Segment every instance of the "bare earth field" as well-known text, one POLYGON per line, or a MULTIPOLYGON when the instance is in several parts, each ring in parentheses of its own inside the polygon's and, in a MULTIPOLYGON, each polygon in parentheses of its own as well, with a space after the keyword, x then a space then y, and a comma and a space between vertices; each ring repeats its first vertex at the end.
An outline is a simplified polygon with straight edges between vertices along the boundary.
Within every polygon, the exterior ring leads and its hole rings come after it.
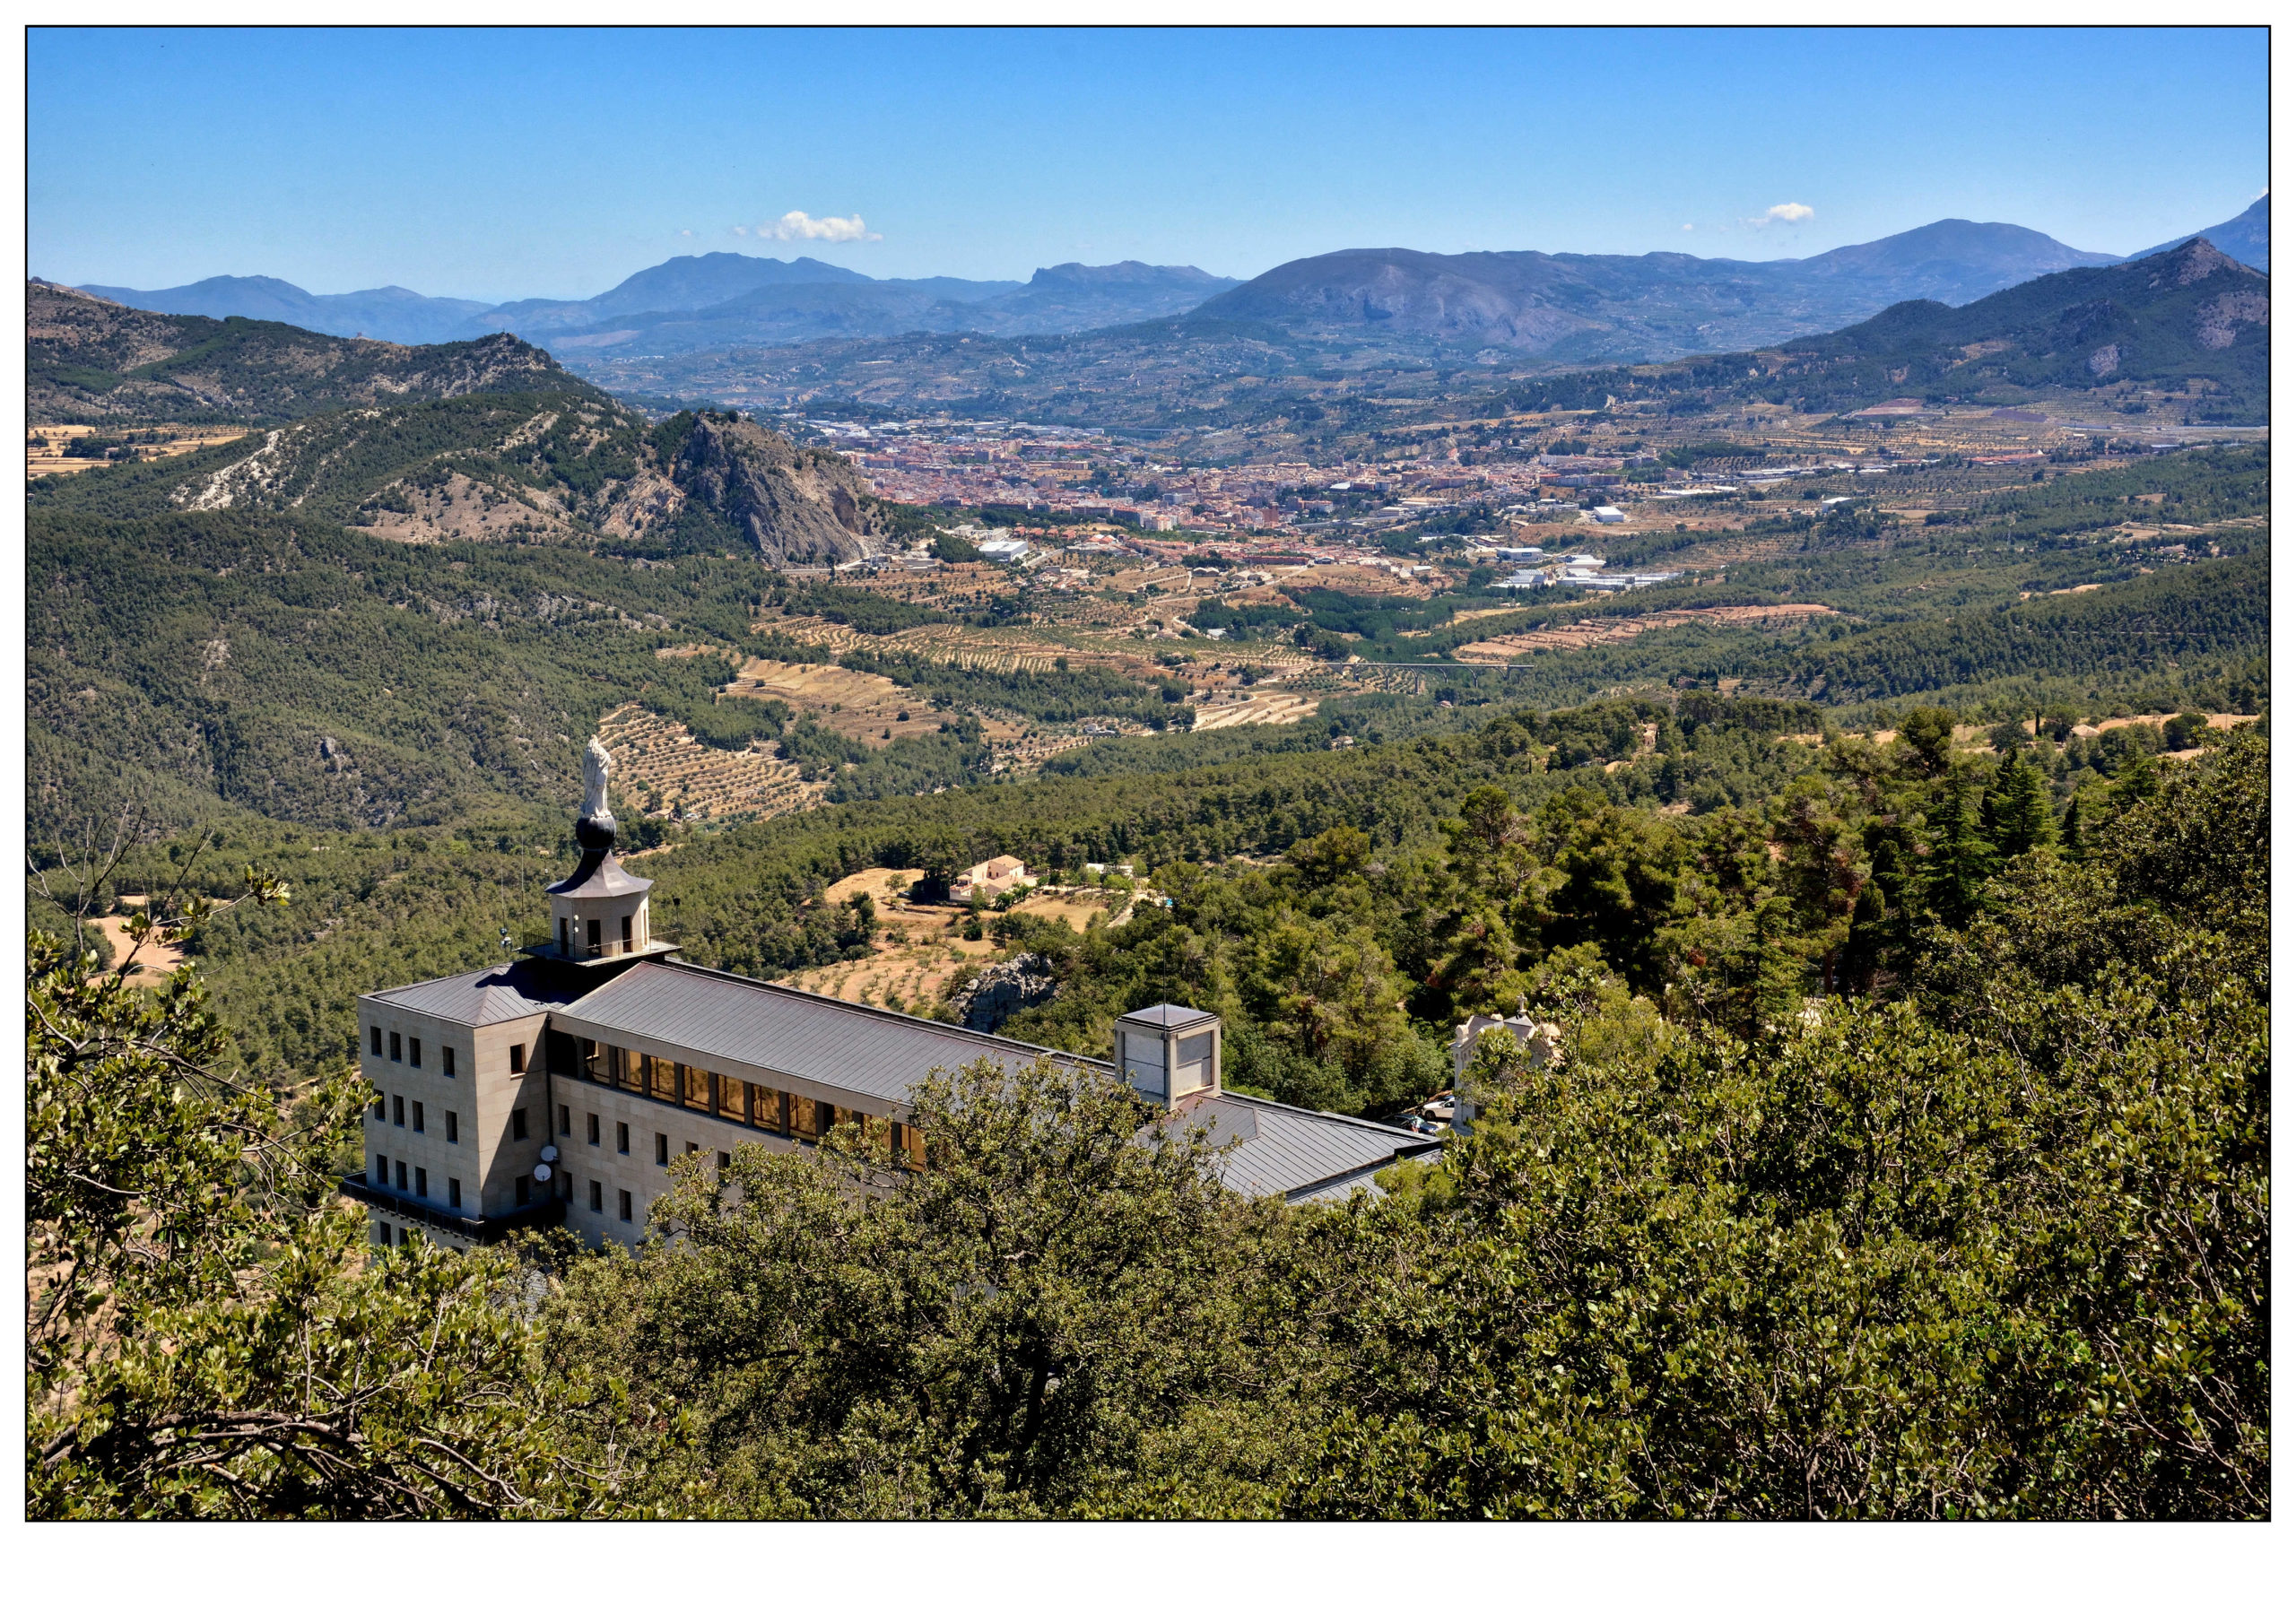
POLYGON ((1613 619, 1588 619, 1532 632, 1507 635, 1459 647, 1456 653, 1460 660, 1499 664, 1523 654, 1550 650, 1566 651, 1628 642, 1649 631, 1688 624, 1758 627, 1790 627, 1839 612, 1825 605, 1806 603, 1791 603, 1768 606, 1724 606, 1698 610, 1673 610, 1613 619))

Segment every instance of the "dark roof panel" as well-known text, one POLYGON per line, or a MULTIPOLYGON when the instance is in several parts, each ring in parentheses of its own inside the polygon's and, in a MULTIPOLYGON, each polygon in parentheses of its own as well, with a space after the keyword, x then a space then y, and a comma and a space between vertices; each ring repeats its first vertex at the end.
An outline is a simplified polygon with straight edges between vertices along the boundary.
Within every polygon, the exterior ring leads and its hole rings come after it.
POLYGON ((525 960, 509 965, 448 976, 367 995, 376 1000, 435 1019, 476 1027, 522 1018, 560 1007, 572 998, 576 990, 561 980, 558 973, 537 961, 525 960))

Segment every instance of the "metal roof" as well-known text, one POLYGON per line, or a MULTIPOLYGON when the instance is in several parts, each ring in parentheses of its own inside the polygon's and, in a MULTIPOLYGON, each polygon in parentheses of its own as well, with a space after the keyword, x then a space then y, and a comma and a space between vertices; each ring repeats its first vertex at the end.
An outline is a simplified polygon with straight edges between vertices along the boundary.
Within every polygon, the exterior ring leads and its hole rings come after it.
POLYGON ((672 1058, 703 1055, 822 1085, 834 1102, 838 1090, 886 1102, 907 1103, 935 1070, 961 1068, 983 1055, 1011 1066, 1048 1052, 935 1022, 674 961, 638 963, 563 1010, 568 1025, 591 1024, 648 1041, 672 1058))
POLYGON ((1170 1028, 1181 1026, 1216 1018, 1209 1012, 1168 1003, 1163 1003, 1123 1015, 1122 1019, 1152 1026, 1170 1028))
POLYGON ((558 1008, 575 994, 551 968, 530 960, 474 972, 464 973, 368 994, 370 999, 435 1019, 475 1027, 519 1019, 558 1008))
POLYGON ((619 897, 648 891, 653 881, 634 877, 623 868, 618 855, 609 849, 595 854, 587 851, 574 872, 567 879, 544 890, 549 895, 563 898, 619 897))
MULTIPOLYGON (((905 1106, 935 1070, 956 1070, 985 1056, 1008 1067, 1047 1055, 1103 1072, 1114 1069, 1108 1062, 987 1037, 956 1027, 665 959, 634 964, 584 996, 559 982, 548 961, 531 960, 370 995, 378 1001, 444 1020, 480 1026, 554 1009, 566 1025, 621 1033, 633 1043, 691 1063, 700 1055, 819 1085, 832 1102, 860 1098, 905 1106)), ((1247 1196, 1342 1197, 1395 1159, 1432 1154, 1441 1146, 1433 1136, 1239 1093, 1197 1099, 1167 1124, 1180 1134, 1203 1124, 1229 1188, 1247 1196)), ((1160 1004, 1126 1017, 1165 1027, 1213 1020, 1210 1012, 1160 1004)))
MULTIPOLYGON (((1223 1179, 1230 1189, 1249 1196, 1281 1195, 1291 1198, 1328 1195, 1318 1190, 1346 1177, 1366 1173, 1400 1159, 1434 1153, 1441 1145, 1436 1137, 1333 1114, 1304 1109, 1263 1098, 1249 1098, 1258 1134, 1231 1146, 1224 1155, 1223 1179)), ((1215 1125, 1211 1137, 1216 1146, 1222 1139, 1215 1125)))

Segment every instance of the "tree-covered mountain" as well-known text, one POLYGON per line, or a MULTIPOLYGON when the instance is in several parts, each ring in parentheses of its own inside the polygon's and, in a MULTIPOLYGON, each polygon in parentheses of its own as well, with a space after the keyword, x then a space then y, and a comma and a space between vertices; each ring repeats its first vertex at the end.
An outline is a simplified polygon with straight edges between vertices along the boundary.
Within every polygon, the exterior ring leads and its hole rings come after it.
POLYGON ((502 334, 457 343, 413 346, 328 336, 279 322, 160 314, 133 309, 34 278, 27 286, 27 409, 32 424, 144 422, 271 423, 309 416, 344 406, 386 406, 478 392, 594 395, 596 391, 539 350, 502 334))
POLYGON ((1288 263, 1198 306, 1189 316, 1199 322, 1266 323, 1318 342, 1470 352, 1488 347, 1560 361, 1612 359, 1648 360, 1756 344, 1839 326, 1909 297, 1967 301, 2041 274, 2114 258, 2071 248, 2039 232, 2009 225, 1952 220, 1803 260, 1742 262, 1664 252, 1638 256, 1504 252, 1443 256, 1403 249, 1352 249, 1288 263))
POLYGON ((734 414, 683 412, 658 425, 597 391, 580 385, 567 392, 485 392, 448 399, 328 412, 193 453, 39 482, 35 505, 124 519, 185 511, 239 511, 311 516, 398 542, 575 542, 664 557, 700 551, 745 553, 776 566, 841 563, 866 552, 885 515, 851 464, 835 452, 802 447, 734 414))
POLYGON ((2260 423, 2269 420, 2269 279, 2198 238, 2167 252, 2111 265, 2053 273, 1958 308, 1926 299, 1902 302, 1855 326, 1744 354, 1648 368, 1596 370, 1546 379, 1509 392, 1506 403, 1519 409, 1604 402, 1606 397, 1665 398, 1680 404, 1759 401, 1815 410, 1851 410, 1901 396, 1935 403, 2005 403, 2050 389, 2104 393, 2165 392, 2188 400, 2192 420, 2217 423, 2260 423))

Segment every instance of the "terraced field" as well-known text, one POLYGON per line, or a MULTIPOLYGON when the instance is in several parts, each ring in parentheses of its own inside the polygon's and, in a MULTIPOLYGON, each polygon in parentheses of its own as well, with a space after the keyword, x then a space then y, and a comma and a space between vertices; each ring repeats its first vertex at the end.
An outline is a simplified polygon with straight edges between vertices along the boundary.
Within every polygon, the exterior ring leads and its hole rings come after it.
POLYGON ((1226 700, 1197 707, 1194 729, 1203 731, 1253 725, 1283 725, 1316 714, 1318 699, 1281 690, 1229 696, 1226 700))
POLYGON ((840 734, 858 740, 874 741, 926 734, 938 729, 941 718, 927 702, 910 694, 885 677, 832 665, 752 659, 743 665, 728 693, 780 699, 800 713, 807 712, 840 734))
POLYGON ((1628 642, 1649 631, 1689 624, 1787 628, 1839 613, 1829 606, 1808 603, 1787 603, 1765 606, 1718 606, 1708 609, 1664 611, 1628 617, 1588 619, 1526 633, 1510 634, 1459 647, 1456 656, 1463 661, 1490 664, 1503 663, 1523 654, 1544 651, 1569 651, 1628 642))
POLYGON ((614 783, 646 816, 711 820, 764 819, 818 804, 829 784, 804 782, 796 765, 761 751, 723 751, 697 742, 684 725, 631 703, 609 711, 601 720, 599 735, 613 758, 614 783))

